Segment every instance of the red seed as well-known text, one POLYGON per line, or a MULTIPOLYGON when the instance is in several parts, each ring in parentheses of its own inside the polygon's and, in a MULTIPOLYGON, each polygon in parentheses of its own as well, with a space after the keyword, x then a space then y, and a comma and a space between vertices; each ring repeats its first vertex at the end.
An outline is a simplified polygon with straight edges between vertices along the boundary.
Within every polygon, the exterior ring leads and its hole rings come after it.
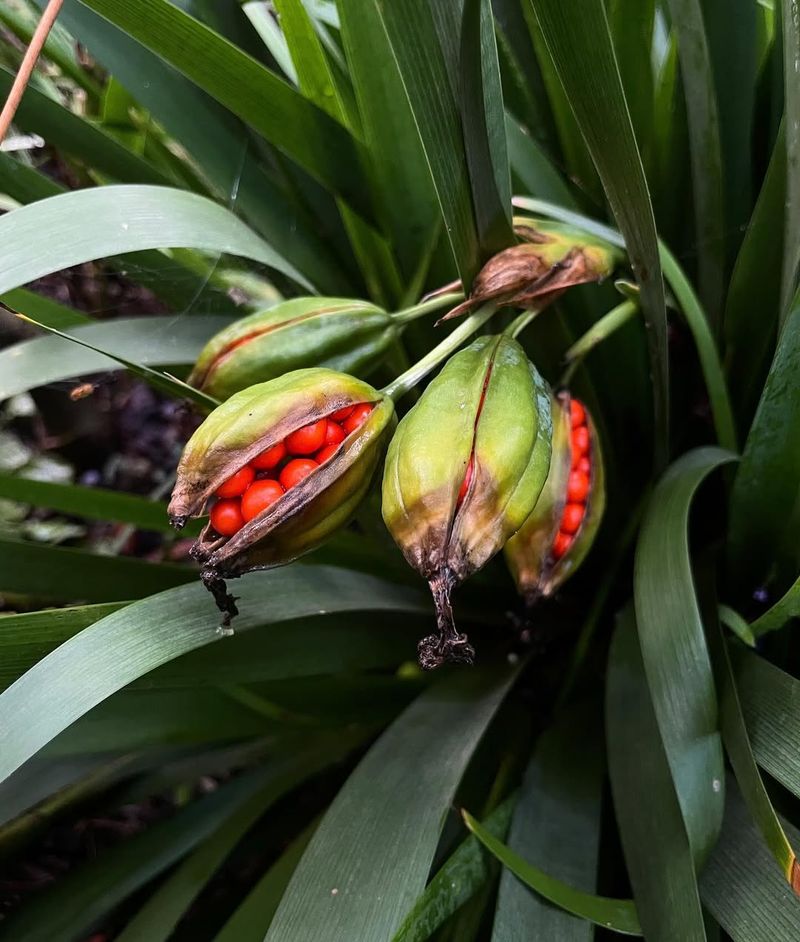
POLYGON ((255 475, 254 469, 250 465, 245 465, 222 484, 216 491, 217 496, 223 498, 230 498, 237 497, 244 493, 254 479, 255 475))
POLYGON ((577 532, 580 527, 584 514, 585 508, 582 504, 576 503, 568 503, 564 509, 561 520, 560 529, 569 534, 573 534, 577 532))
POLYGON ((352 414, 343 422, 343 426, 345 433, 349 435, 364 423, 374 407, 371 403, 361 403, 355 407, 352 414))
POLYGON ((473 476, 473 459, 470 458, 457 498, 457 506, 461 504, 467 493, 473 476))
POLYGON ((290 489, 300 482, 318 467, 317 461, 306 458, 304 459, 295 459, 289 462, 282 470, 279 477, 280 482, 286 490, 290 489))
POLYGON ((588 475, 582 471, 576 469, 571 472, 568 479, 567 498, 568 502, 574 502, 581 503, 586 501, 590 487, 590 481, 588 475))
POLYGON ((551 554, 554 559, 557 560, 563 557, 570 547, 572 542, 572 536, 566 533, 559 531, 554 540, 551 549, 551 554))
POLYGON ((576 469, 588 475, 591 473, 591 463, 590 459, 586 456, 581 456, 578 461, 576 465, 576 469))
POLYGON ((215 531, 223 536, 233 536, 244 525, 244 519, 241 510, 240 501, 236 499, 222 499, 215 503, 210 512, 210 522, 215 531))
POLYGON ((345 433, 341 426, 335 422, 328 419, 324 441, 324 445, 336 445, 342 441, 345 437, 345 433))
POLYGON ((586 424, 586 413, 582 404, 577 399, 572 399, 570 403, 570 416, 572 429, 586 424))
POLYGON ((338 443, 333 443, 328 445, 327 445, 315 454, 314 460, 321 464, 323 463, 333 456, 338 451, 338 443))
POLYGON ((356 406, 346 406, 332 413, 328 418, 338 423, 342 421, 350 416, 356 406))
POLYGON ((585 426, 581 426, 572 430, 572 441, 573 453, 587 454, 589 450, 590 440, 589 429, 585 426))
POLYGON ((311 455, 324 444, 327 425, 327 419, 320 420, 299 429, 287 436, 285 441, 287 450, 291 455, 311 455))
POLYGON ((283 495, 285 488, 277 481, 269 479, 256 480, 242 496, 241 507, 242 515, 245 521, 249 521, 265 510, 283 495))
POLYGON ((284 442, 280 442, 266 450, 253 459, 251 463, 253 467, 259 470, 270 470, 276 467, 282 461, 286 454, 286 447, 284 442))

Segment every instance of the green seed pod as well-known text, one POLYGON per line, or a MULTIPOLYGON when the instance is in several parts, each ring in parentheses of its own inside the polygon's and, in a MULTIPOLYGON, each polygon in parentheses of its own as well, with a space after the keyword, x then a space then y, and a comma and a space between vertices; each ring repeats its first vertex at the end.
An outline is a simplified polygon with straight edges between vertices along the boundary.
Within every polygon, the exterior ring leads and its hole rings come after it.
POLYGON ((318 547, 351 518, 366 493, 396 420, 392 400, 364 382, 342 373, 319 368, 299 370, 241 391, 214 410, 197 429, 185 447, 177 472, 177 479, 168 510, 171 522, 179 529, 189 517, 202 516, 211 497, 233 475, 294 432, 351 405, 366 403, 374 406, 364 422, 345 437, 331 456, 230 537, 221 536, 208 522, 190 551, 201 565, 203 578, 226 614, 226 625, 236 612, 232 597, 226 594, 224 580, 250 571, 283 565, 318 547))
POLYGON ((449 598, 453 587, 483 566, 527 518, 546 480, 550 462, 552 423, 548 388, 517 342, 506 336, 482 337, 451 358, 400 424, 388 450, 383 480, 383 515, 385 523, 410 564, 430 583, 437 609, 439 634, 420 641, 419 652, 421 666, 432 669, 447 660, 471 661, 474 653, 465 636, 455 631, 449 598))
POLYGON ((580 230, 555 222, 514 217, 515 232, 522 242, 493 256, 475 277, 469 298, 446 315, 442 320, 458 316, 491 301, 499 305, 527 308, 537 303, 540 307, 553 301, 570 286, 602 280, 609 276, 624 256, 615 246, 580 230))
POLYGON ((605 505, 604 471, 599 438, 593 422, 587 411, 566 392, 560 392, 553 402, 553 454, 548 477, 539 499, 526 521, 504 547, 505 558, 516 584, 528 607, 532 607, 540 598, 550 596, 575 572, 590 550, 602 518, 605 505), (562 529, 571 506, 579 523, 575 528, 576 519, 569 522, 570 533, 562 529), (582 513, 574 509, 581 506, 582 513))
POLYGON ((297 369, 316 366, 359 375, 367 374, 378 365, 398 335, 397 326, 387 312, 367 302, 348 299, 309 297, 285 301, 265 311, 256 313, 237 321, 214 336, 204 347, 188 380, 190 384, 216 398, 223 400, 249 386, 272 379, 297 369))

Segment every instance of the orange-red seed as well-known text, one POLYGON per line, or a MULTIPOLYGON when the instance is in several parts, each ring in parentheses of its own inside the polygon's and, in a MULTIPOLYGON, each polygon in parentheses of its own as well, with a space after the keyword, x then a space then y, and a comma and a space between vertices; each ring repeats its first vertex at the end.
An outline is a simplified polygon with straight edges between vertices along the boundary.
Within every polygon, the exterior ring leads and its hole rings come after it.
POLYGON ((306 477, 315 470, 318 466, 317 462, 308 458, 298 458, 290 461, 282 470, 279 477, 281 485, 287 490, 301 482, 306 477))
POLYGON ((572 399, 570 402, 570 416, 572 429, 585 424, 586 420, 586 413, 582 404, 577 399, 572 399))
POLYGON ((354 406, 346 406, 332 413, 329 417, 332 420, 338 423, 349 417, 353 411, 354 406))
POLYGON ((287 450, 291 455, 311 455, 324 444, 327 425, 327 419, 321 419, 316 422, 310 424, 295 431, 288 435, 285 441, 287 450))
POLYGON ((217 496, 223 498, 232 498, 237 497, 244 493, 255 477, 255 471, 251 466, 245 465, 224 482, 216 491, 217 496))
POLYGON ((265 510, 283 495, 285 488, 277 481, 269 479, 261 479, 253 482, 242 497, 241 504, 241 512, 245 521, 249 521, 265 510))
POLYGON ((567 490, 567 500, 570 502, 576 502, 581 503, 586 501, 590 487, 590 481, 588 475, 580 470, 576 469, 571 472, 569 476, 567 490))
POLYGON ((584 514, 585 508, 582 504, 576 503, 568 503, 564 509, 561 520, 560 529, 569 534, 573 534, 577 532, 580 527, 584 514))
POLYGON ((576 469, 588 475, 591 473, 591 462, 589 458, 584 455, 579 458, 577 463, 575 466, 576 469))
POLYGON ((363 424, 373 409, 372 403, 361 403, 356 406, 351 414, 343 423, 343 427, 346 434, 350 434, 363 424))
POLYGON ((473 458, 470 458, 457 498, 457 506, 461 504, 467 493, 473 476, 473 458))
POLYGON ((589 429, 584 425, 572 430, 572 442, 573 452, 584 454, 588 453, 590 445, 590 440, 589 429))
POLYGON ((216 502, 210 511, 210 519, 211 525, 216 532, 223 536, 233 536, 244 525, 244 519, 241 510, 240 501, 236 499, 223 499, 216 502))
POLYGON ((554 539, 551 549, 551 554, 554 559, 557 560, 563 557, 570 547, 573 537, 566 533, 559 531, 554 539))
POLYGON ((336 445, 342 441, 345 437, 345 433, 341 426, 335 422, 328 419, 324 441, 324 445, 336 445))
POLYGON ((286 446, 282 440, 270 448, 264 451, 253 459, 251 463, 253 467, 259 470, 270 470, 276 467, 282 461, 286 454, 286 446))
POLYGON ((314 460, 321 464, 325 462, 335 454, 339 447, 338 443, 333 443, 323 447, 323 448, 314 455, 314 460))

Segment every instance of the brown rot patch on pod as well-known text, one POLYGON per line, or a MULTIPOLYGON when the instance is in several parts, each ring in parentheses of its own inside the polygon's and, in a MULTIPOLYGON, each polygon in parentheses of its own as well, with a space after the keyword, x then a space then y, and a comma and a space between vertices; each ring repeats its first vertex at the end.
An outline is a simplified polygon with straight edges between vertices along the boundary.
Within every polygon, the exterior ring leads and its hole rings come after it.
POLYGON ((209 518, 190 552, 200 565, 204 583, 212 593, 228 625, 236 610, 224 581, 250 571, 284 565, 316 547, 347 522, 365 494, 381 456, 386 432, 394 422, 393 402, 367 384, 328 370, 303 370, 238 393, 211 414, 185 447, 169 509, 170 519, 183 520, 208 513, 209 518))

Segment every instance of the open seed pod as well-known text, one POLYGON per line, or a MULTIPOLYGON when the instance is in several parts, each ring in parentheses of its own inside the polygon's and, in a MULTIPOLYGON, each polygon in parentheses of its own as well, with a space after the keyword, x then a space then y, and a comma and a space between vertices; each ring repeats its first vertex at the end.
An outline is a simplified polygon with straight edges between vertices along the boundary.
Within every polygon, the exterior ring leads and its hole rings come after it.
POLYGON ((452 588, 484 565, 528 517, 546 480, 550 463, 552 427, 550 397, 545 383, 516 341, 503 335, 480 338, 451 358, 399 425, 388 450, 383 479, 383 518, 406 559, 430 584, 437 610, 438 633, 419 642, 419 658, 423 668, 433 668, 448 660, 472 661, 474 653, 465 636, 455 630, 450 602, 452 588))
POLYGON ((563 390, 553 401, 553 453, 548 478, 537 504, 519 530, 504 546, 505 557, 518 589, 530 608, 540 598, 552 595, 565 580, 575 572, 589 551, 602 518, 605 505, 604 469, 598 435, 588 410, 563 390))
POLYGON ((238 320, 212 337, 201 352, 188 380, 190 384, 216 398, 223 400, 248 387, 277 377, 296 369, 319 366, 351 374, 364 375, 377 366, 398 334, 395 323, 386 311, 370 303, 351 299, 304 297, 282 302, 273 307, 238 320))
POLYGON ((499 252, 489 260, 475 277, 469 298, 445 315, 442 321, 466 313, 488 302, 515 307, 528 308, 536 304, 541 307, 553 301, 570 286, 603 280, 610 275, 623 257, 621 251, 611 244, 580 230, 555 222, 515 216, 513 229, 522 243, 499 252))
POLYGON ((192 549, 192 556, 200 563, 204 580, 228 617, 236 613, 232 598, 226 594, 223 580, 253 570, 283 565, 314 549, 348 521, 366 493, 395 420, 393 402, 370 385, 345 374, 324 369, 304 369, 249 388, 232 396, 205 419, 185 447, 168 511, 174 526, 181 527, 189 517, 201 516, 214 495, 220 499, 211 509, 211 517, 192 549))

